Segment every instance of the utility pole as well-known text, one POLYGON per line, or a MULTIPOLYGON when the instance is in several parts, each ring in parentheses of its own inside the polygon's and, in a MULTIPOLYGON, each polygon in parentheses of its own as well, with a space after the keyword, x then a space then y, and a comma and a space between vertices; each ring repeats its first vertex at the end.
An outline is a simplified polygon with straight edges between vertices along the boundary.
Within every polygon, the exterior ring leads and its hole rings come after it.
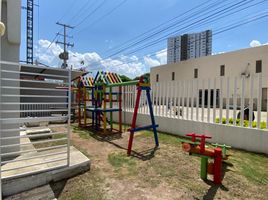
POLYGON ((67 35, 67 28, 72 29, 75 27, 65 24, 64 24, 57 22, 56 24, 63 27, 64 28, 64 32, 63 34, 57 33, 59 35, 63 36, 64 40, 63 42, 57 41, 56 40, 56 44, 62 44, 64 47, 64 52, 59 55, 59 58, 63 60, 64 61, 63 64, 62 68, 67 68, 67 61, 69 57, 67 49, 68 47, 72 47, 74 46, 73 42, 72 44, 68 42, 67 43, 67 38, 73 38, 67 35))

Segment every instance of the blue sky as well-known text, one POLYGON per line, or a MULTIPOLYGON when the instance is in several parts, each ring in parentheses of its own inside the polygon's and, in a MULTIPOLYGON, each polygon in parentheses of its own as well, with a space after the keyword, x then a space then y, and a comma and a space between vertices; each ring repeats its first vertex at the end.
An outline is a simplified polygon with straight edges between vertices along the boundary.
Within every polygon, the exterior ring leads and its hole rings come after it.
MULTIPOLYGON (((165 64, 165 58, 166 40, 161 41, 155 45, 128 55, 129 50, 112 57, 108 58, 112 53, 116 52, 115 47, 142 33, 146 32, 152 28, 161 28, 159 25, 174 17, 179 16, 184 12, 200 4, 208 5, 210 3, 217 3, 217 0, 190 0, 186 1, 180 0, 91 0, 35 0, 35 3, 39 3, 39 8, 35 7, 35 55, 37 59, 46 64, 53 66, 57 66, 61 63, 56 55, 62 51, 61 47, 53 43, 48 50, 47 48, 57 32, 60 31, 60 27, 56 25, 57 21, 75 26, 75 29, 68 32, 75 38, 69 40, 75 44, 74 48, 70 48, 70 63, 77 68, 81 67, 85 67, 89 70, 103 69, 125 74, 132 77, 149 71, 150 67, 161 64, 165 64), (159 54, 150 56, 151 54, 161 51, 159 54), (82 60, 86 63, 83 65, 79 64, 82 60), (117 5, 121 5, 114 10, 117 5), (94 11, 99 6, 100 8, 94 11)), ((250 47, 250 43, 254 46, 267 43, 268 39, 267 35, 268 17, 223 33, 213 37, 213 53, 233 51, 238 49, 250 47)), ((214 33, 220 28, 230 24, 239 20, 247 20, 256 15, 267 12, 268 5, 268 1, 254 0, 244 0, 249 3, 244 6, 249 6, 259 2, 261 3, 231 15, 220 18, 214 22, 195 27, 177 33, 180 34, 199 31, 207 29, 212 29, 214 33)), ((25 60, 25 29, 26 13, 23 9, 22 14, 22 33, 21 60, 25 60)), ((221 9, 235 3, 239 3, 239 0, 227 0, 222 2, 222 5, 217 5, 210 12, 209 9, 207 15, 217 9, 221 9)), ((180 20, 178 19, 177 26, 184 22, 184 26, 190 24, 190 22, 180 20)), ((206 14, 200 16, 196 15, 196 20, 206 16, 206 14)), ((153 40, 166 34, 158 34, 153 40)), ((22 4, 26 5, 26 0, 22 0, 22 4)))

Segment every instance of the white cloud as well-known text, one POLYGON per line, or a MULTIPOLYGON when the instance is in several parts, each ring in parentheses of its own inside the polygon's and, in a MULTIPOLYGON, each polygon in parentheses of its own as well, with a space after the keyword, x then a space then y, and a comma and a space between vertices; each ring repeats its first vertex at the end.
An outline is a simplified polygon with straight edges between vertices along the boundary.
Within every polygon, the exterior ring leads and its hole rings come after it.
POLYGON ((145 56, 144 59, 145 64, 149 67, 152 67, 160 65, 160 64, 159 60, 154 59, 148 56, 145 56))
MULTIPOLYGON (((165 49, 156 53, 156 56, 152 57, 148 55, 141 58, 139 58, 135 55, 129 56, 120 55, 118 59, 103 59, 99 54, 95 52, 91 52, 81 53, 77 52, 69 51, 69 57, 68 64, 72 66, 77 69, 86 67, 90 71, 95 71, 99 70, 110 71, 126 75, 133 78, 149 71, 150 67, 151 67, 167 63, 166 62, 166 51, 165 49)), ((52 67, 60 67, 62 63, 58 56, 63 50, 60 46, 54 43, 50 45, 50 41, 42 39, 38 41, 38 46, 36 50, 36 56, 40 62, 48 65, 52 67)))
POLYGON ((262 45, 260 41, 256 40, 252 40, 250 43, 250 47, 257 47, 262 45))
POLYGON ((36 52, 36 56, 41 62, 44 61, 46 62, 44 63, 54 67, 57 66, 54 64, 61 60, 59 60, 58 56, 62 51, 61 47, 55 44, 56 43, 51 44, 50 41, 46 40, 39 40, 39 44, 38 42, 39 47, 40 48, 36 47, 37 48, 36 52))
POLYGON ((168 63, 167 62, 167 49, 164 49, 156 53, 156 58, 159 59, 161 65, 168 63))
POLYGON ((212 55, 217 55, 226 53, 223 51, 221 52, 212 52, 212 55))

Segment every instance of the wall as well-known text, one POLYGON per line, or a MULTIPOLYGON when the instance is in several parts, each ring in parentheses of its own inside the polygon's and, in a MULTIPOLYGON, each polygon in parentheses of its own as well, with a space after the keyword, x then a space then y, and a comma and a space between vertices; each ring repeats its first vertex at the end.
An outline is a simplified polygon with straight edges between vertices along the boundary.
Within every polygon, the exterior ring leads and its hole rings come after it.
MULTIPOLYGON (((1 58, 0 60, 7 61, 15 62, 19 62, 20 41, 21 27, 21 23, 20 19, 21 15, 21 0, 5 0, 0 2, 2 6, 1 11, 1 21, 5 24, 6 28, 6 33, 1 39, 1 58)), ((1 137, 6 137, 19 136, 19 131, 1 131, 1 137)), ((18 87, 20 86, 19 82, 13 81, 5 81, 1 80, 1 86, 9 86, 18 87)), ((19 129, 19 124, 14 123, 9 125, 1 124, 1 129, 19 129)), ((3 118, 18 118, 20 113, 4 113, 0 116, 3 118)), ((7 140, 3 140, 1 145, 15 144, 20 143, 19 139, 11 139, 7 140)), ((19 102, 19 97, 12 97, 12 100, 8 97, 1 97, 1 102, 19 102)), ((18 146, 14 146, 16 147, 3 148, 1 153, 12 152, 16 152, 20 150, 18 146)), ((19 68, 17 67, 5 64, 1 64, 1 70, 19 70, 19 68)), ((1 72, 1 78, 6 78, 19 79, 19 74, 12 74, 8 75, 8 77, 6 73, 1 72)), ((1 110, 19 110, 19 104, 16 105, 1 107, 1 110)), ((13 94, 20 94, 19 89, 12 89, 13 94)), ((6 89, 1 90, 1 94, 7 94, 9 91, 6 89)))
MULTIPOLYGON (((198 79, 211 79, 220 77, 220 66, 225 64, 225 77, 241 77, 241 73, 245 71, 249 72, 251 75, 256 74, 255 72, 256 60, 262 60, 262 71, 263 77, 267 77, 268 73, 268 68, 266 67, 268 64, 268 45, 264 45, 259 47, 244 49, 237 51, 221 54, 210 56, 203 57, 180 62, 173 64, 164 65, 151 68, 151 83, 155 83, 156 79, 156 74, 159 74, 159 82, 167 81, 171 81, 171 76, 172 72, 175 72, 175 81, 184 80, 189 80, 194 78, 194 69, 198 67, 198 79)), ((268 80, 263 81, 263 87, 268 87, 268 80)), ((245 81, 249 81, 248 79, 245 81)))
MULTIPOLYGON (((151 68, 151 82, 153 86, 156 84, 156 74, 159 74, 159 83, 170 82, 175 82, 179 81, 183 84, 190 85, 194 81, 198 88, 202 89, 204 81, 204 89, 208 89, 208 83, 210 80, 210 88, 214 88, 214 81, 216 81, 215 87, 221 91, 223 98, 227 98, 227 83, 229 83, 229 93, 230 97, 234 96, 236 90, 238 101, 242 94, 242 84, 244 88, 246 98, 261 96, 259 93, 258 88, 263 88, 263 92, 266 96, 263 97, 262 102, 263 106, 262 110, 266 110, 267 98, 266 91, 268 87, 268 68, 266 67, 268 63, 268 45, 258 47, 245 49, 237 51, 216 55, 203 57, 200 58, 184 61, 178 63, 160 66, 151 68), (262 60, 262 73, 256 73, 256 60, 262 60), (225 64, 225 76, 220 76, 220 66, 225 64), (194 79, 194 69, 198 68, 198 79, 194 79), (253 94, 252 96, 250 90, 251 88, 251 79, 253 79, 253 94), (241 76, 241 73, 246 71, 251 76, 241 76), (175 72, 175 81, 171 81, 172 73, 175 72), (235 87, 235 78, 238 84, 235 87), (258 81, 261 77, 261 83, 258 81)), ((244 101, 248 102, 249 98, 244 101)), ((256 105, 255 100, 254 103, 256 105)))
MULTIPOLYGON (((224 144, 230 145, 234 148, 255 152, 268 154, 268 147, 267 143, 268 139, 268 131, 237 127, 230 126, 224 125, 201 122, 179 119, 157 116, 155 116, 156 122, 159 126, 158 131, 169 133, 181 136, 183 136, 188 133, 193 132, 207 134, 212 136, 211 142, 219 143, 224 144)), ((138 114, 137 121, 138 126, 150 124, 150 119, 149 115, 143 114, 138 114)), ((133 112, 126 112, 125 114, 127 123, 130 124, 132 118, 133 112)), ((118 118, 115 116, 115 120, 118 118)), ((161 140, 160 145, 161 147, 161 140)))
POLYGON ((21 0, 6 0, 2 1, 2 23, 3 21, 6 27, 6 31, 5 35, 1 38, 2 43, 1 50, 2 60, 15 62, 19 62, 20 49, 21 31, 21 0))

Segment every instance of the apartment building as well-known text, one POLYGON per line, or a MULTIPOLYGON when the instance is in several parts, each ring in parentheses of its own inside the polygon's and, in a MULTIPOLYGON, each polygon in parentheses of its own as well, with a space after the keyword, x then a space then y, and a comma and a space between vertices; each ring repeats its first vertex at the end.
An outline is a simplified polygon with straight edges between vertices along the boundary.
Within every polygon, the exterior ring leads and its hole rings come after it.
POLYGON ((186 34, 178 36, 168 38, 167 49, 167 64, 179 62, 185 60, 211 55, 212 47, 212 32, 211 30, 207 30, 202 32, 196 33, 186 34))

